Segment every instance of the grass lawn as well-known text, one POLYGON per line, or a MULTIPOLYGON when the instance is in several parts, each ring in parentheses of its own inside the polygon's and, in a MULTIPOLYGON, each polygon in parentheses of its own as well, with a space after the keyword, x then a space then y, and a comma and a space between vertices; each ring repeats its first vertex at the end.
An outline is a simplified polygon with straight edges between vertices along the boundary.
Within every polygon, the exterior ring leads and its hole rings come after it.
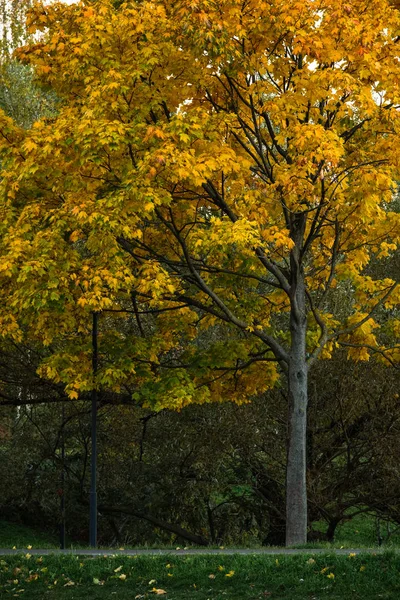
POLYGON ((28 600, 109 600, 115 598, 119 600, 149 600, 158 596, 167 600, 261 600, 266 598, 292 600, 300 599, 315 600, 325 599, 356 600, 398 599, 400 595, 400 556, 391 553, 369 556, 300 555, 279 557, 254 555, 245 555, 166 557, 115 557, 109 556, 92 559, 65 555, 44 556, 40 557, 25 555, 0 557, 0 598, 24 598, 28 600))
POLYGON ((0 520, 0 548, 11 548, 15 546, 18 548, 23 548, 29 545, 39 548, 58 548, 59 546, 58 540, 54 537, 43 532, 34 529, 27 526, 0 520))
MULTIPOLYGON (((323 543, 310 543, 306 546, 321 547, 330 547, 359 548, 365 547, 370 548, 377 547, 378 541, 377 523, 376 518, 371 515, 365 514, 360 514, 349 521, 339 524, 335 533, 335 540, 333 544, 323 543)), ((400 547, 400 529, 398 525, 394 523, 381 521, 380 526, 380 532, 382 545, 387 548, 400 547)), ((320 521, 313 524, 313 528, 321 531, 325 531, 327 526, 324 522, 320 521)))

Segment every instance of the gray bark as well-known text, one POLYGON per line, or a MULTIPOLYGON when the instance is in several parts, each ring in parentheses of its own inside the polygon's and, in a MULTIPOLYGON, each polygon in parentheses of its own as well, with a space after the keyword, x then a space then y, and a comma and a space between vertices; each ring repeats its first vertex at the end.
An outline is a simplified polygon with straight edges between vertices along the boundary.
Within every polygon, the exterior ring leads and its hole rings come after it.
POLYGON ((308 368, 306 360, 306 340, 307 324, 304 275, 300 257, 305 221, 300 218, 293 225, 292 235, 296 245, 291 255, 291 311, 290 318, 291 348, 288 367, 288 397, 289 401, 288 430, 288 448, 286 482, 286 545, 291 546, 307 542, 307 501, 306 478, 306 441, 308 388, 308 368))

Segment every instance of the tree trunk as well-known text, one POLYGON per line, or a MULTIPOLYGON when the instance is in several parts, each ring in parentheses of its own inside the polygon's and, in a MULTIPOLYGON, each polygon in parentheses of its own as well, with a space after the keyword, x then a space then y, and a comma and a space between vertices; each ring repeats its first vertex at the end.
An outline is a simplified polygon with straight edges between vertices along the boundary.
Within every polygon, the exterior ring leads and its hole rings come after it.
POLYGON ((306 452, 308 367, 306 360, 306 339, 307 325, 304 272, 300 262, 300 250, 305 223, 300 220, 294 226, 293 238, 296 244, 291 257, 292 288, 290 321, 291 341, 291 348, 288 369, 288 395, 289 403, 288 426, 288 448, 286 482, 286 545, 289 546, 307 543, 307 502, 306 479, 306 452))
POLYGON ((289 366, 289 440, 286 481, 286 516, 287 520, 286 541, 286 546, 306 543, 307 537, 307 505, 306 482, 306 433, 307 411, 307 366, 304 360, 293 361, 289 366))
POLYGON ((340 520, 336 519, 332 519, 329 523, 328 528, 326 533, 326 537, 327 541, 332 542, 334 541, 334 539, 336 528, 340 520))

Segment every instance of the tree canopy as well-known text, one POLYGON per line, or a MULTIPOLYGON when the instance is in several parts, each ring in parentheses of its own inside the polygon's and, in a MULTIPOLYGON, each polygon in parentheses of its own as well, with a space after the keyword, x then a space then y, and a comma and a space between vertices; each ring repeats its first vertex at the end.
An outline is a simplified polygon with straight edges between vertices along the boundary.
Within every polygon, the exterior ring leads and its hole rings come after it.
POLYGON ((365 361, 375 353, 387 364, 395 364, 400 356, 399 346, 391 341, 399 334, 399 322, 389 314, 400 301, 399 281, 392 277, 374 277, 367 271, 371 259, 382 260, 396 250, 400 237, 400 214, 392 209, 399 169, 398 137, 400 97, 399 12, 385 0, 307 1, 159 1, 127 3, 116 6, 111 2, 35 5, 27 23, 37 40, 18 50, 18 60, 33 66, 38 80, 56 93, 60 101, 57 116, 39 119, 25 130, 4 114, 0 118, 2 175, 1 270, 2 296, 0 315, 3 333, 21 341, 27 335, 52 349, 41 371, 47 377, 66 384, 71 399, 93 386, 90 357, 90 312, 104 312, 101 342, 104 354, 96 385, 116 391, 125 390, 146 406, 180 408, 189 403, 228 399, 242 402, 274 385, 281 373, 287 378, 289 393, 288 510, 288 543, 302 543, 306 533, 305 446, 308 370, 317 358, 329 358, 336 344, 346 345, 349 357, 365 361))

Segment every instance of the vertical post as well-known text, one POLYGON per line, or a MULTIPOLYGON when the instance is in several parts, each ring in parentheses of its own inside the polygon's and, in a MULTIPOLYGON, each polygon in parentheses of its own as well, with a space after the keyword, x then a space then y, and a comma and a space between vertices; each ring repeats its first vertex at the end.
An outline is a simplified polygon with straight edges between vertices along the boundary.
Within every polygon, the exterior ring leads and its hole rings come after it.
POLYGON ((92 399, 91 422, 91 442, 92 446, 91 459, 91 479, 90 502, 90 547, 97 548, 97 402, 96 377, 98 366, 98 313, 93 312, 92 333, 92 368, 93 380, 92 399))
POLYGON ((65 501, 65 430, 65 403, 63 400, 62 405, 62 413, 61 436, 61 479, 60 502, 61 521, 60 526, 60 548, 65 550, 66 526, 65 501))
POLYGON ((383 540, 381 533, 381 522, 379 517, 376 517, 376 525, 377 537, 377 541, 379 548, 382 544, 383 540))

